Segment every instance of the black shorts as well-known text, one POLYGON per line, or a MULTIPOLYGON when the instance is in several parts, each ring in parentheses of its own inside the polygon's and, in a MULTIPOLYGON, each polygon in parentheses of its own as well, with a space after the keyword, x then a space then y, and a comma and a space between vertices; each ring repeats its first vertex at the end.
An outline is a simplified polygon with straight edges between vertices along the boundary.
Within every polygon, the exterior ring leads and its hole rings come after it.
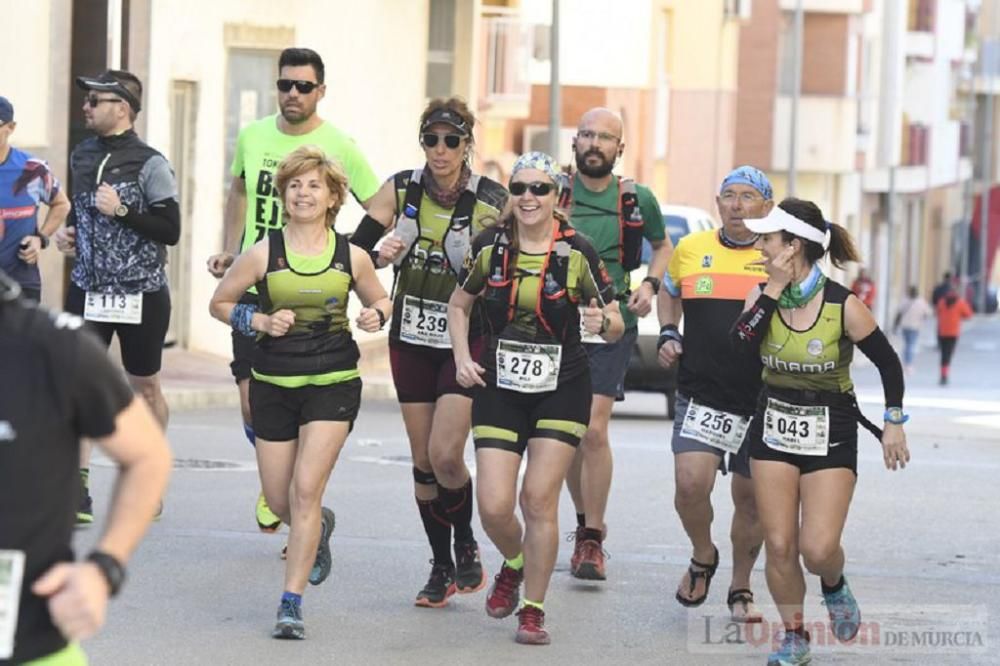
MULTIPOLYGON (((751 459, 785 462, 798 468, 801 475, 825 469, 848 468, 857 476, 858 425, 853 411, 843 404, 829 405, 830 424, 829 447, 826 456, 800 455, 772 449, 765 442, 763 436, 763 425, 769 392, 766 388, 761 391, 756 412, 750 426, 748 435, 750 444, 749 455, 751 459)), ((807 392, 779 392, 770 394, 778 399, 794 404, 808 405, 827 404, 822 400, 809 401, 801 399, 801 394, 807 392)), ((845 394, 844 398, 851 398, 845 394)))
POLYGON ((359 411, 362 387, 362 382, 359 378, 324 386, 306 386, 298 388, 286 388, 251 378, 249 388, 249 399, 255 434, 262 439, 272 441, 287 441, 297 439, 299 435, 299 427, 313 421, 349 422, 352 428, 359 411))
POLYGON ((522 393, 490 386, 475 390, 472 408, 472 430, 475 448, 497 448, 523 455, 530 438, 551 438, 577 447, 589 424, 592 395, 589 377, 586 373, 560 385, 556 390, 543 393, 522 393))
POLYGON ((612 397, 617 401, 624 401, 624 380, 637 338, 637 328, 631 328, 626 330, 620 339, 614 343, 600 344, 601 343, 583 345, 588 354, 592 387, 592 393, 612 397))
MULTIPOLYGON (((148 377, 156 374, 161 370, 163 346, 170 320, 171 304, 169 289, 165 287, 161 290, 143 293, 141 324, 122 324, 86 321, 86 325, 102 339, 105 345, 110 345, 113 336, 117 334, 121 350, 122 365, 128 374, 139 377, 148 377)), ((82 317, 84 313, 86 293, 74 284, 70 282, 65 299, 65 311, 82 317)))
MULTIPOLYGON (((237 383, 251 378, 251 364, 256 342, 256 336, 248 336, 236 330, 231 331, 233 358, 230 367, 233 376, 237 383)), ((249 304, 259 306, 259 298, 257 294, 245 293, 239 300, 239 304, 249 304)))
MULTIPOLYGON (((456 394, 471 398, 473 389, 465 389, 458 384, 456 377, 456 369, 453 350, 428 347, 390 339, 389 345, 390 361, 393 380, 399 403, 435 403, 440 396, 447 394, 456 394)), ((485 342, 481 337, 470 341, 469 345, 472 358, 478 362, 485 342)))

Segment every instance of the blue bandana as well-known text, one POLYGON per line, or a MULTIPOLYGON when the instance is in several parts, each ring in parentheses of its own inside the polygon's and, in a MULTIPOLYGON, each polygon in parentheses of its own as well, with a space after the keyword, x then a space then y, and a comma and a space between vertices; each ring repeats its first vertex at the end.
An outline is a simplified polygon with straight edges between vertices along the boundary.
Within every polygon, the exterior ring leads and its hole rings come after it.
POLYGON ((720 188, 720 193, 725 190, 728 186, 735 184, 742 184, 751 186, 759 192, 765 200, 771 200, 773 197, 773 190, 768 178, 762 171, 752 166, 744 165, 736 168, 727 175, 720 188))
POLYGON ((545 153, 538 151, 533 151, 521 155, 515 162, 511 171, 511 178, 522 169, 535 169, 543 172, 559 187, 561 187, 563 180, 560 168, 557 162, 552 157, 545 153))

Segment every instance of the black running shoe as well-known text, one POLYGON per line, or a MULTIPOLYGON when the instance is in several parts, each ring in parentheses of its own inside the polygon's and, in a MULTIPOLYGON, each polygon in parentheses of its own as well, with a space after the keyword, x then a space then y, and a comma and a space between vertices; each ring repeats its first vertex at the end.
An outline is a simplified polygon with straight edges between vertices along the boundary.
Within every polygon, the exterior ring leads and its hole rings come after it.
POLYGON ((440 565, 431 560, 432 568, 429 578, 425 586, 418 594, 415 601, 416 606, 432 608, 440 608, 445 606, 449 597, 456 593, 455 574, 455 567, 451 563, 440 565))
POLYGON ((482 565, 478 545, 475 540, 467 542, 456 542, 454 546, 456 561, 456 571, 455 580, 458 593, 467 594, 478 592, 487 585, 487 575, 482 565))

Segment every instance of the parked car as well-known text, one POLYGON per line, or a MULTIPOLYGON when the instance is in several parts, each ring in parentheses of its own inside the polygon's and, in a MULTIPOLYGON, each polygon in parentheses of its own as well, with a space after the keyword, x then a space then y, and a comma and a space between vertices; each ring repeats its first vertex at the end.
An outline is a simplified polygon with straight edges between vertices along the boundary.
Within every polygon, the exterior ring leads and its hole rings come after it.
MULTIPOLYGON (((675 407, 677 380, 677 365, 666 371, 658 364, 656 344, 659 336, 659 324, 654 300, 653 312, 638 321, 638 337, 632 352, 624 383, 625 391, 661 393, 666 397, 667 419, 675 418, 675 407)), ((662 210, 665 229, 674 246, 688 233, 715 228, 719 226, 708 212, 701 209, 687 206, 663 205, 662 210)), ((643 266, 632 272, 632 288, 636 290, 648 271, 648 263, 653 249, 645 240, 642 257, 643 266)))

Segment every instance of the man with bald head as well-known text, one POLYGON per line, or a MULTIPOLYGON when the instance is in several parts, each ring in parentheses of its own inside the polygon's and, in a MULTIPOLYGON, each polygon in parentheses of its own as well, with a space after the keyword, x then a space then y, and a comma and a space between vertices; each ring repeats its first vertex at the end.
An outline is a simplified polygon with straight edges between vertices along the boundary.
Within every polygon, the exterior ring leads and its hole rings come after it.
POLYGON ((583 340, 589 355, 593 396, 589 426, 567 479, 577 514, 576 544, 571 562, 571 572, 576 578, 603 581, 606 577, 603 545, 604 519, 611 483, 613 465, 608 433, 608 426, 614 402, 624 399, 624 377, 637 336, 637 318, 648 314, 670 259, 672 246, 665 234, 662 216, 657 199, 649 189, 611 173, 625 148, 623 122, 617 114, 605 108, 594 108, 583 114, 573 141, 576 169, 560 199, 560 204, 569 214, 572 225, 589 238, 603 260, 619 294, 624 295, 620 307, 627 331, 617 343, 605 343, 600 337, 585 335, 583 340), (630 271, 640 268, 643 238, 653 246, 647 274, 636 291, 630 291, 631 282, 630 271))

